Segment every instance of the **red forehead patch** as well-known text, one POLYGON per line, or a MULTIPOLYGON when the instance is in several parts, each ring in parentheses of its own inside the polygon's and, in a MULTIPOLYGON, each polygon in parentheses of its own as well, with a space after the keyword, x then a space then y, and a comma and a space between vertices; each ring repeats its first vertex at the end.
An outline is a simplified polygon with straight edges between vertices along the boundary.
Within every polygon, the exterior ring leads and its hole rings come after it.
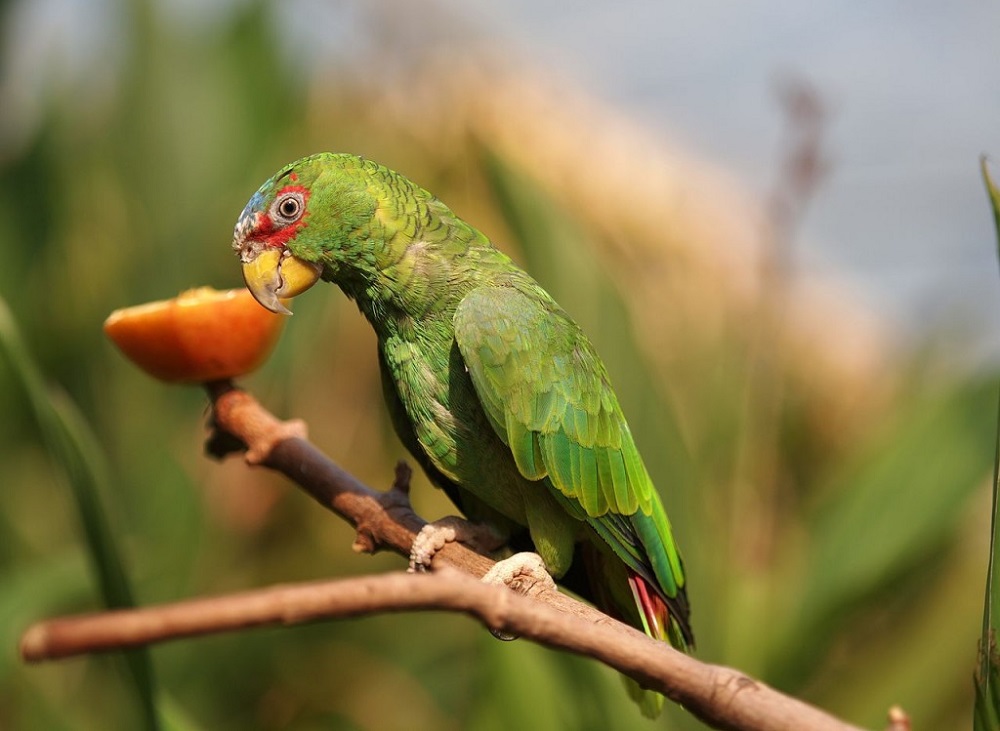
MULTIPOLYGON (((276 195, 276 199, 281 197, 286 194, 292 192, 299 192, 307 202, 310 193, 309 189, 300 185, 286 185, 279 190, 276 195)), ((297 177, 294 173, 290 176, 293 182, 297 181, 297 177)))

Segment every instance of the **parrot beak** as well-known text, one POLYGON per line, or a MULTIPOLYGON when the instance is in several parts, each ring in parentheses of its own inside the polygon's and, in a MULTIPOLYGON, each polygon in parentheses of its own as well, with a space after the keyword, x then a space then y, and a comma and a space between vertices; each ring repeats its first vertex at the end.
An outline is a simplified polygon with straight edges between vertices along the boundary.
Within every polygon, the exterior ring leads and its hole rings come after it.
POLYGON ((319 279, 322 269, 320 265, 302 260, 281 249, 269 248, 259 252, 252 260, 243 263, 242 268, 244 280, 247 288, 260 305, 275 313, 291 315, 291 311, 283 304, 282 300, 294 297, 308 289, 319 279))

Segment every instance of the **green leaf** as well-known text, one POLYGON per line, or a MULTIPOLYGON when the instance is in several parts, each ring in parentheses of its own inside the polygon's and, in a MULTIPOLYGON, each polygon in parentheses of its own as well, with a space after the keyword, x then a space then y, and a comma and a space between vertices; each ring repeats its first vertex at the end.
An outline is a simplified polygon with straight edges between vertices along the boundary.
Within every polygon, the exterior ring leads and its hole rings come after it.
POLYGON ((994 216, 994 221, 997 234, 998 262, 1000 262, 1000 189, 997 188, 989 172, 986 156, 983 156, 980 161, 981 165, 981 172, 990 200, 991 206, 994 216))
MULTIPOLYGON (((978 731, 994 731, 1000 728, 1000 684, 998 680, 1000 660, 996 646, 996 629, 1000 620, 997 614, 1000 610, 1000 580, 995 580, 998 567, 997 553, 1000 549, 998 513, 998 503, 1000 499, 1000 397, 998 397, 998 411, 996 428, 997 440, 994 456, 994 467, 992 491, 990 549, 984 603, 983 624, 978 653, 979 662, 975 675, 976 698, 974 716, 974 728, 978 731)), ((981 161, 981 172, 991 203, 997 235, 998 259, 1000 259, 1000 193, 990 175, 985 157, 981 161)))

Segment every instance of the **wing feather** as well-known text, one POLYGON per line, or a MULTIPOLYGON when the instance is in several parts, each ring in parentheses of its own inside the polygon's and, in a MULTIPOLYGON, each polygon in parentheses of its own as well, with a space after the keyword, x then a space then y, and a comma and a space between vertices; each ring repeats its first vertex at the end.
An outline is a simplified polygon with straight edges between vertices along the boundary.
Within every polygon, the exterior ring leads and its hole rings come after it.
POLYGON ((579 328, 550 300, 529 296, 515 287, 484 287, 467 294, 455 313, 456 341, 477 392, 495 430, 512 451, 520 471, 534 481, 546 476, 564 496, 579 501, 589 516, 595 519, 610 511, 626 515, 650 506, 652 488, 599 358, 579 328))
POLYGON ((586 520, 627 566, 663 591, 686 625, 683 569, 665 514, 640 457, 600 359, 577 325, 541 290, 512 286, 484 286, 464 296, 454 315, 455 338, 474 387, 494 429, 511 450, 519 471, 528 479, 548 483, 571 514, 586 520))

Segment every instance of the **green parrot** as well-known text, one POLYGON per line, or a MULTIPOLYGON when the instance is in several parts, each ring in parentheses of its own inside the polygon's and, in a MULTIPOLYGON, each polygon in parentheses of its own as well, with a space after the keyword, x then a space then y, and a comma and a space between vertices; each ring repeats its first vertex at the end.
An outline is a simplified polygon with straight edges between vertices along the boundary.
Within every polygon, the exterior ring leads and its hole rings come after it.
MULTIPOLYGON (((285 166, 252 196, 236 223, 233 246, 240 258, 247 287, 261 304, 274 312, 288 312, 279 300, 295 296, 322 279, 336 284, 354 301, 375 330, 385 400, 398 437, 428 475, 471 520, 488 525, 515 549, 537 551, 550 575, 608 613, 685 652, 694 646, 683 564, 664 509, 636 447, 602 361, 581 329, 539 284, 437 198, 399 174, 369 160, 346 154, 318 153, 285 166)), ((663 698, 634 686, 630 690, 647 715, 659 713, 663 698)))

